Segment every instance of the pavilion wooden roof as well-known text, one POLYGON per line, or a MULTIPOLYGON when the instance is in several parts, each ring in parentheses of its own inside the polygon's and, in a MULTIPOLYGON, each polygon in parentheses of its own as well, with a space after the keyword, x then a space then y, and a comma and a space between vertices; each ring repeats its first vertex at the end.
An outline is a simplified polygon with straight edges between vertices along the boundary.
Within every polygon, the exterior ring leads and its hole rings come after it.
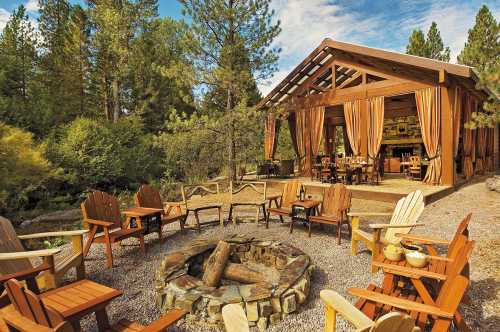
POLYGON ((258 108, 269 108, 286 102, 290 99, 294 99, 312 95, 320 95, 328 93, 331 89, 335 79, 335 89, 353 87, 363 82, 373 82, 389 79, 402 79, 413 82, 434 85, 445 80, 444 76, 449 77, 483 99, 492 92, 488 91, 478 92, 475 88, 478 79, 472 67, 444 62, 436 60, 379 49, 337 41, 327 38, 315 49, 282 81, 259 103, 258 108))

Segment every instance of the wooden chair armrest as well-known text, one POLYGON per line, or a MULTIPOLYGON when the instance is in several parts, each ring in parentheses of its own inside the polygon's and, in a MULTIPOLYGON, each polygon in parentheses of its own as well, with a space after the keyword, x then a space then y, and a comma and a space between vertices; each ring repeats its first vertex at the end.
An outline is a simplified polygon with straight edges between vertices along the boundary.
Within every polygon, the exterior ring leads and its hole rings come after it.
POLYGON ((19 252, 0 253, 0 261, 3 260, 14 260, 19 259, 30 258, 43 257, 52 256, 60 252, 62 250, 58 248, 54 248, 56 249, 48 249, 31 251, 19 252))
POLYGON ((160 318, 144 328, 139 331, 144 332, 160 332, 164 331, 169 327, 176 323, 180 319, 185 316, 188 312, 184 310, 178 309, 172 309, 160 318))
POLYGON ((446 257, 431 255, 427 255, 428 259, 433 260, 444 261, 448 262, 452 262, 455 260, 446 257))
POLYGON ((369 327, 373 325, 373 321, 366 316, 363 312, 359 310, 338 293, 332 290, 322 290, 320 293, 320 297, 326 305, 332 308, 337 312, 342 315, 345 319, 351 323, 358 329, 369 327))
POLYGON ((416 311, 450 319, 452 319, 454 315, 454 312, 447 312, 442 310, 438 307, 415 302, 408 300, 379 293, 371 291, 365 289, 353 288, 348 289, 348 293, 354 296, 362 298, 382 304, 384 304, 399 308, 405 310, 412 311, 416 311))
POLYGON ((53 237, 74 236, 79 236, 77 235, 83 236, 83 234, 88 233, 88 230, 74 230, 72 231, 68 231, 48 232, 40 233, 24 235, 19 235, 18 238, 22 240, 49 237, 53 237))
POLYGON ((93 224, 105 227, 110 227, 114 225, 116 225, 112 222, 103 221, 91 219, 85 219, 85 223, 86 222, 90 224, 93 224))
POLYGON ((422 226, 426 224, 420 223, 416 223, 414 224, 397 225, 385 224, 370 224, 369 227, 373 229, 380 229, 397 228, 405 228, 417 226, 422 226))
POLYGON ((389 217, 393 215, 393 213, 391 212, 349 212, 347 215, 351 217, 370 217, 383 216, 387 216, 389 217))
POLYGON ((451 241, 422 236, 418 235, 406 234, 396 233, 396 236, 401 238, 404 240, 411 242, 416 242, 422 244, 443 244, 448 245, 452 242, 451 241))
POLYGON ((24 280, 37 276, 40 272, 48 270, 51 268, 51 265, 46 262, 44 262, 36 267, 28 269, 5 275, 1 275, 0 278, 0 283, 2 283, 10 279, 14 278, 18 280, 24 280))

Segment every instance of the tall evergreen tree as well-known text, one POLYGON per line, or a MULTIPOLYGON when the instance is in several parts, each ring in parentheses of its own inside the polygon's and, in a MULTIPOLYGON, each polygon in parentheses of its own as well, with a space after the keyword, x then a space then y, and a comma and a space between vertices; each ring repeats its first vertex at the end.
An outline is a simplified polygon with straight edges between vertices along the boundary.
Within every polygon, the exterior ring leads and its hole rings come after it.
MULTIPOLYGON (((500 97, 500 25, 485 4, 479 10, 476 16, 475 25, 468 31, 468 38, 463 49, 457 58, 458 62, 465 65, 473 66, 478 70, 481 80, 480 86, 487 86, 500 97)), ((488 113, 476 114, 472 126, 491 126, 495 123, 500 122, 500 104, 497 98, 492 98, 483 106, 488 113)))
POLYGON ((270 0, 239 1, 233 0, 180 0, 184 9, 184 13, 190 17, 194 35, 197 45, 196 63, 200 74, 200 80, 214 90, 222 91, 225 103, 211 113, 217 120, 211 124, 213 130, 219 131, 221 137, 226 137, 228 176, 233 180, 236 175, 237 140, 245 126, 252 111, 247 107, 248 95, 248 83, 268 77, 276 68, 279 50, 269 46, 280 31, 279 23, 271 23, 275 12, 270 10, 270 0))
POLYGON ((5 122, 20 127, 26 128, 38 134, 43 128, 31 98, 36 97, 37 91, 35 84, 36 67, 38 59, 36 50, 37 48, 37 38, 33 26, 27 17, 25 7, 21 5, 18 9, 14 10, 9 20, 0 35, 0 122, 5 122))
POLYGON ((427 34, 427 36, 425 39, 423 32, 419 29, 414 29, 409 39, 406 53, 408 54, 420 56, 447 62, 449 62, 450 58, 450 51, 449 46, 445 48, 436 23, 432 22, 427 34))

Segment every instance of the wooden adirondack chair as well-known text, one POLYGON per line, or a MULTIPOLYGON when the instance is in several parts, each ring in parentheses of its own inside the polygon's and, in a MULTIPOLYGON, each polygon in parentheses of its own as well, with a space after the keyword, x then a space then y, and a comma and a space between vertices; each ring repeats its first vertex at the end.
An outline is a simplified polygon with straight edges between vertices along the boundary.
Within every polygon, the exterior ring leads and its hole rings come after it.
POLYGON ((246 314, 242 307, 238 304, 226 304, 222 309, 222 315, 226 331, 229 332, 249 332, 249 325, 246 314))
POLYGON ((162 230, 163 226, 174 222, 179 221, 181 231, 184 230, 184 226, 186 219, 186 214, 182 212, 181 206, 180 202, 175 204, 169 203, 166 207, 162 200, 159 191, 148 185, 144 184, 139 188, 139 191, 135 194, 134 199, 136 205, 140 207, 152 208, 159 209, 163 210, 160 228, 158 233, 160 241, 162 240, 162 230))
MULTIPOLYGON (((46 306, 36 294, 24 288, 21 283, 14 279, 5 282, 9 298, 12 304, 0 310, 0 318, 6 326, 8 331, 33 332, 76 332, 70 322, 64 320, 57 310, 49 306, 46 306)), ((146 327, 126 319, 122 319, 108 330, 110 332, 155 332, 164 331, 188 313, 184 310, 174 309, 155 322, 146 327)), ((0 328, 2 328, 1 321, 0 328)))
POLYGON ((266 190, 267 186, 266 182, 236 182, 230 181, 230 208, 229 213, 228 220, 233 222, 233 224, 236 224, 236 218, 233 219, 233 212, 237 206, 250 206, 255 207, 256 211, 256 223, 259 223, 259 219, 260 209, 262 208, 265 221, 266 217, 266 190), (248 197, 251 196, 251 199, 248 197))
POLYGON ((191 211, 194 213, 196 224, 196 229, 201 232, 201 226, 210 224, 219 223, 220 227, 224 227, 224 221, 222 215, 222 209, 223 205, 220 198, 220 190, 219 183, 214 182, 213 182, 199 184, 183 185, 181 190, 182 190, 183 203, 185 207, 187 217, 191 211), (200 223, 199 216, 199 211, 209 210, 213 210, 217 208, 218 214, 218 220, 215 222, 212 221, 200 223))
POLYGON ((289 216, 291 213, 291 208, 292 208, 291 204, 298 199, 298 194, 301 183, 295 180, 285 183, 279 203, 279 207, 275 208, 269 208, 266 217, 266 228, 268 228, 270 214, 277 215, 280 217, 280 221, 283 222, 283 216, 289 216))
POLYGON ((400 310, 408 312, 412 318, 416 320, 418 325, 423 329, 427 325, 432 326, 432 332, 438 332, 447 331, 453 322, 460 327, 460 330, 468 330, 458 311, 458 307, 466 291, 469 281, 467 278, 461 275, 456 275, 453 277, 447 278, 440 290, 436 300, 429 304, 425 304, 425 301, 419 296, 414 294, 408 295, 404 293, 398 288, 389 294, 385 293, 382 289, 372 284, 366 289, 352 288, 348 290, 349 294, 360 298, 355 306, 371 319, 375 319, 381 315, 391 311, 400 310))
POLYGON ((315 223, 326 224, 333 224, 337 225, 337 243, 341 244, 341 230, 342 224, 347 224, 350 235, 351 233, 351 229, 347 217, 347 213, 351 206, 352 193, 348 190, 346 186, 340 183, 330 186, 325 191, 321 207, 320 214, 317 216, 309 216, 309 238, 311 233, 311 224, 315 223))
POLYGON ((382 245, 391 243, 396 244, 400 242, 401 238, 395 234, 400 233, 409 233, 414 226, 422 225, 424 224, 417 224, 417 221, 424 209, 424 198, 422 192, 418 190, 411 193, 405 197, 399 200, 393 213, 377 213, 349 212, 348 215, 352 218, 351 223, 352 227, 351 248, 352 255, 357 255, 357 242, 362 241, 372 253, 372 259, 380 254, 382 245), (360 217, 369 217, 372 216, 392 216, 389 224, 372 224, 368 226, 374 231, 371 234, 360 229, 359 226, 360 217), (382 230, 386 230, 384 237, 382 239, 382 230))
POLYGON ((409 315, 398 312, 392 312, 384 315, 374 321, 336 292, 332 290, 321 290, 320 296, 326 306, 325 328, 325 332, 336 332, 336 314, 339 313, 341 315, 356 328, 356 332, 421 332, 420 328, 415 326, 415 321, 409 315))
POLYGON ((0 294, 2 291, 2 286, 5 281, 11 278, 17 278, 21 280, 25 280, 30 288, 35 292, 39 292, 39 288, 52 288, 57 287, 68 270, 75 267, 77 280, 85 278, 85 270, 82 251, 83 243, 83 236, 87 231, 83 230, 52 232, 34 234, 18 236, 15 231, 10 221, 0 216, 0 294), (30 251, 26 251, 20 240, 40 238, 45 238, 48 237, 72 237, 72 249, 68 255, 55 255, 60 253, 62 249, 53 249, 30 251), (29 258, 35 258, 37 257, 43 258, 43 263, 34 267, 29 258))
POLYGON ((112 244, 119 242, 130 237, 136 237, 139 241, 142 252, 145 253, 144 238, 142 232, 142 228, 127 228, 122 222, 118 201, 115 197, 100 191, 96 191, 89 194, 86 200, 81 204, 81 208, 84 221, 84 226, 90 228, 90 230, 83 252, 84 257, 86 257, 92 243, 102 243, 106 245, 107 267, 113 267, 112 244), (105 233, 97 235, 101 230, 105 233))

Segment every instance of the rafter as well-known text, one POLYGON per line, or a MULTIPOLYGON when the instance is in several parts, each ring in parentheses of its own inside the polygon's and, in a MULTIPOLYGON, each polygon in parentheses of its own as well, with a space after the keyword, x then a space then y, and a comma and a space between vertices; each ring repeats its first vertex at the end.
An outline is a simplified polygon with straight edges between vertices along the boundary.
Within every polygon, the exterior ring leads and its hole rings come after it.
POLYGON ((338 87, 338 89, 341 89, 345 87, 352 82, 358 78, 362 75, 362 74, 363 73, 358 71, 349 78, 343 81, 338 87))

